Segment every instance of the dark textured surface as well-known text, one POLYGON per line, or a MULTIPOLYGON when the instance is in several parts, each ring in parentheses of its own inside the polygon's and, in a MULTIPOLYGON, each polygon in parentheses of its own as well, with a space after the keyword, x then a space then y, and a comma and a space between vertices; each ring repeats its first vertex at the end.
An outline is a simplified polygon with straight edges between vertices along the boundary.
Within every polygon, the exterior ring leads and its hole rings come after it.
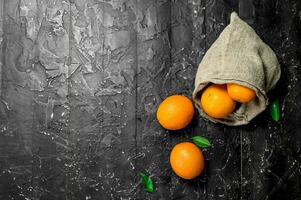
POLYGON ((300 120, 301 96, 300 69, 301 49, 301 2, 297 0, 278 1, 274 0, 251 0, 245 1, 223 0, 82 0, 0 0, 0 40, 1 44, 0 83, 0 200, 18 199, 22 200, 121 199, 253 199, 279 199, 294 200, 301 199, 301 127, 300 120), (227 24, 232 10, 237 11, 275 51, 281 64, 282 76, 278 85, 270 94, 270 100, 280 96, 282 113, 281 122, 273 122, 266 110, 249 125, 235 128, 208 122, 196 115, 192 124, 182 131, 170 132, 163 130, 156 121, 155 114, 157 106, 166 96, 177 93, 191 95, 196 68, 205 52, 227 24), (204 150, 206 158, 206 171, 202 176, 192 181, 181 180, 172 173, 168 161, 169 153, 174 144, 185 141, 198 134, 208 137, 215 144, 212 149, 204 150), (155 192, 151 194, 146 193, 137 174, 142 171, 150 174, 155 184, 155 192))

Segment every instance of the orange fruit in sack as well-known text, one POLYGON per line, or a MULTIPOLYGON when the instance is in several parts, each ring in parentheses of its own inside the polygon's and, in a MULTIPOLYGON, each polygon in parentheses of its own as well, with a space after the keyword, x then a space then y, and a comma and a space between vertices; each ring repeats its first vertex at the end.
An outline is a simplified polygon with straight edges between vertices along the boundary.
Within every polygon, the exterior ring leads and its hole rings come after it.
POLYGON ((205 113, 214 118, 224 118, 230 114, 231 113, 232 113, 235 108, 236 103, 229 95, 227 91, 226 85, 223 85, 213 84, 204 89, 204 90, 201 96, 201 105, 205 113))
POLYGON ((185 96, 181 95, 174 95, 166 98, 159 106, 157 112, 157 118, 160 124, 165 128, 169 130, 178 130, 183 128, 187 126, 191 121, 194 115, 194 109, 193 104, 191 100, 185 96))
POLYGON ((254 90, 244 86, 233 83, 228 83, 227 86, 227 90, 230 97, 234 100, 241 103, 247 103, 253 100, 256 96, 256 92, 254 90))
POLYGON ((174 146, 170 154, 170 163, 173 170, 175 174, 184 179, 192 179, 200 175, 203 171, 205 167, 205 162, 203 154, 201 150, 194 144, 190 142, 183 142, 174 146))

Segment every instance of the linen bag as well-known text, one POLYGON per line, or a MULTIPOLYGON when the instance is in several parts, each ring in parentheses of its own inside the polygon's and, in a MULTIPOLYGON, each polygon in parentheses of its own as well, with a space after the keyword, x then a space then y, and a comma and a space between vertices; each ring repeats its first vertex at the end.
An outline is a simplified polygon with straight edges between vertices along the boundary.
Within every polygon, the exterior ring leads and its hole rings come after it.
POLYGON ((230 18, 230 23, 222 32, 217 39, 207 51, 198 67, 197 73, 195 79, 195 88, 193 92, 193 99, 201 115, 214 122, 219 122, 228 125, 234 126, 247 124, 267 107, 268 103, 267 92, 273 88, 280 77, 281 72, 280 67, 275 54, 269 46, 263 42, 251 27, 245 22, 238 17, 237 13, 233 12, 230 18), (202 91, 209 83, 223 84, 230 83, 236 83, 250 88, 256 91, 256 98, 247 104, 242 104, 230 115, 223 119, 215 119, 209 116, 204 112, 200 103, 200 99, 202 91))

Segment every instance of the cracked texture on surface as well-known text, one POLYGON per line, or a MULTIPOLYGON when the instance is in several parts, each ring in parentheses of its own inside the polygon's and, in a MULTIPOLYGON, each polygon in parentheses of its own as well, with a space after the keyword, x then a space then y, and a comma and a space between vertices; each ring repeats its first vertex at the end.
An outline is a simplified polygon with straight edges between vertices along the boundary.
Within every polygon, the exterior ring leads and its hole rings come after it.
POLYGON ((270 98, 280 97, 282 104, 282 118, 280 123, 273 122, 266 111, 249 125, 236 128, 211 123, 197 116, 189 127, 181 131, 169 132, 162 129, 156 121, 155 115, 158 104, 168 95, 181 93, 191 97, 196 69, 203 55, 228 23, 230 13, 241 8, 236 1, 197 0, 11 0, 0 0, 0 41, 1 45, 0 80, 0 199, 87 199, 263 199, 298 199, 301 194, 299 177, 301 173, 300 128, 300 75, 300 62, 301 4, 295 0, 285 2, 249 0, 255 9, 255 19, 248 21, 266 43, 274 49, 281 64, 283 75, 276 89, 270 94, 270 98), (214 145, 213 149, 204 150, 206 161, 206 171, 202 176, 192 181, 181 180, 173 174, 169 165, 169 153, 174 144, 188 140, 198 134, 208 137, 214 145), (139 172, 150 174, 155 184, 155 192, 151 194, 146 193, 141 183, 139 172))

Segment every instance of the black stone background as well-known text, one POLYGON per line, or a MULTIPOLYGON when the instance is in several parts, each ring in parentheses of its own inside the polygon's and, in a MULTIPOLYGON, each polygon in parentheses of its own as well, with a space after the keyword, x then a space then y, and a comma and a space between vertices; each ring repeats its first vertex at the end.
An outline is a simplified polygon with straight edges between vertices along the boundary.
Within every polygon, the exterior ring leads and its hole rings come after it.
POLYGON ((0 200, 65 200, 78 199, 82 200, 135 199, 248 199, 253 200, 274 199, 301 200, 301 136, 300 113, 301 103, 300 63, 301 55, 301 1, 293 0, 149 0, 0 0, 0 40, 1 44, 0 81, 0 200), (231 11, 237 11, 275 51, 281 64, 282 76, 277 86, 269 95, 270 99, 280 97, 282 116, 280 123, 272 121, 267 110, 246 126, 230 127, 209 122, 196 115, 191 125, 183 130, 172 132, 162 129, 156 121, 155 114, 157 106, 167 95, 184 94, 191 97, 196 69, 205 52, 227 24, 231 11), (192 181, 181 180, 173 174, 168 163, 169 153, 175 143, 189 140, 193 135, 202 135, 210 139, 215 147, 203 151, 206 157, 206 171, 202 176, 192 181), (145 192, 138 173, 145 172, 151 175, 155 185, 155 191, 151 194, 145 192))

